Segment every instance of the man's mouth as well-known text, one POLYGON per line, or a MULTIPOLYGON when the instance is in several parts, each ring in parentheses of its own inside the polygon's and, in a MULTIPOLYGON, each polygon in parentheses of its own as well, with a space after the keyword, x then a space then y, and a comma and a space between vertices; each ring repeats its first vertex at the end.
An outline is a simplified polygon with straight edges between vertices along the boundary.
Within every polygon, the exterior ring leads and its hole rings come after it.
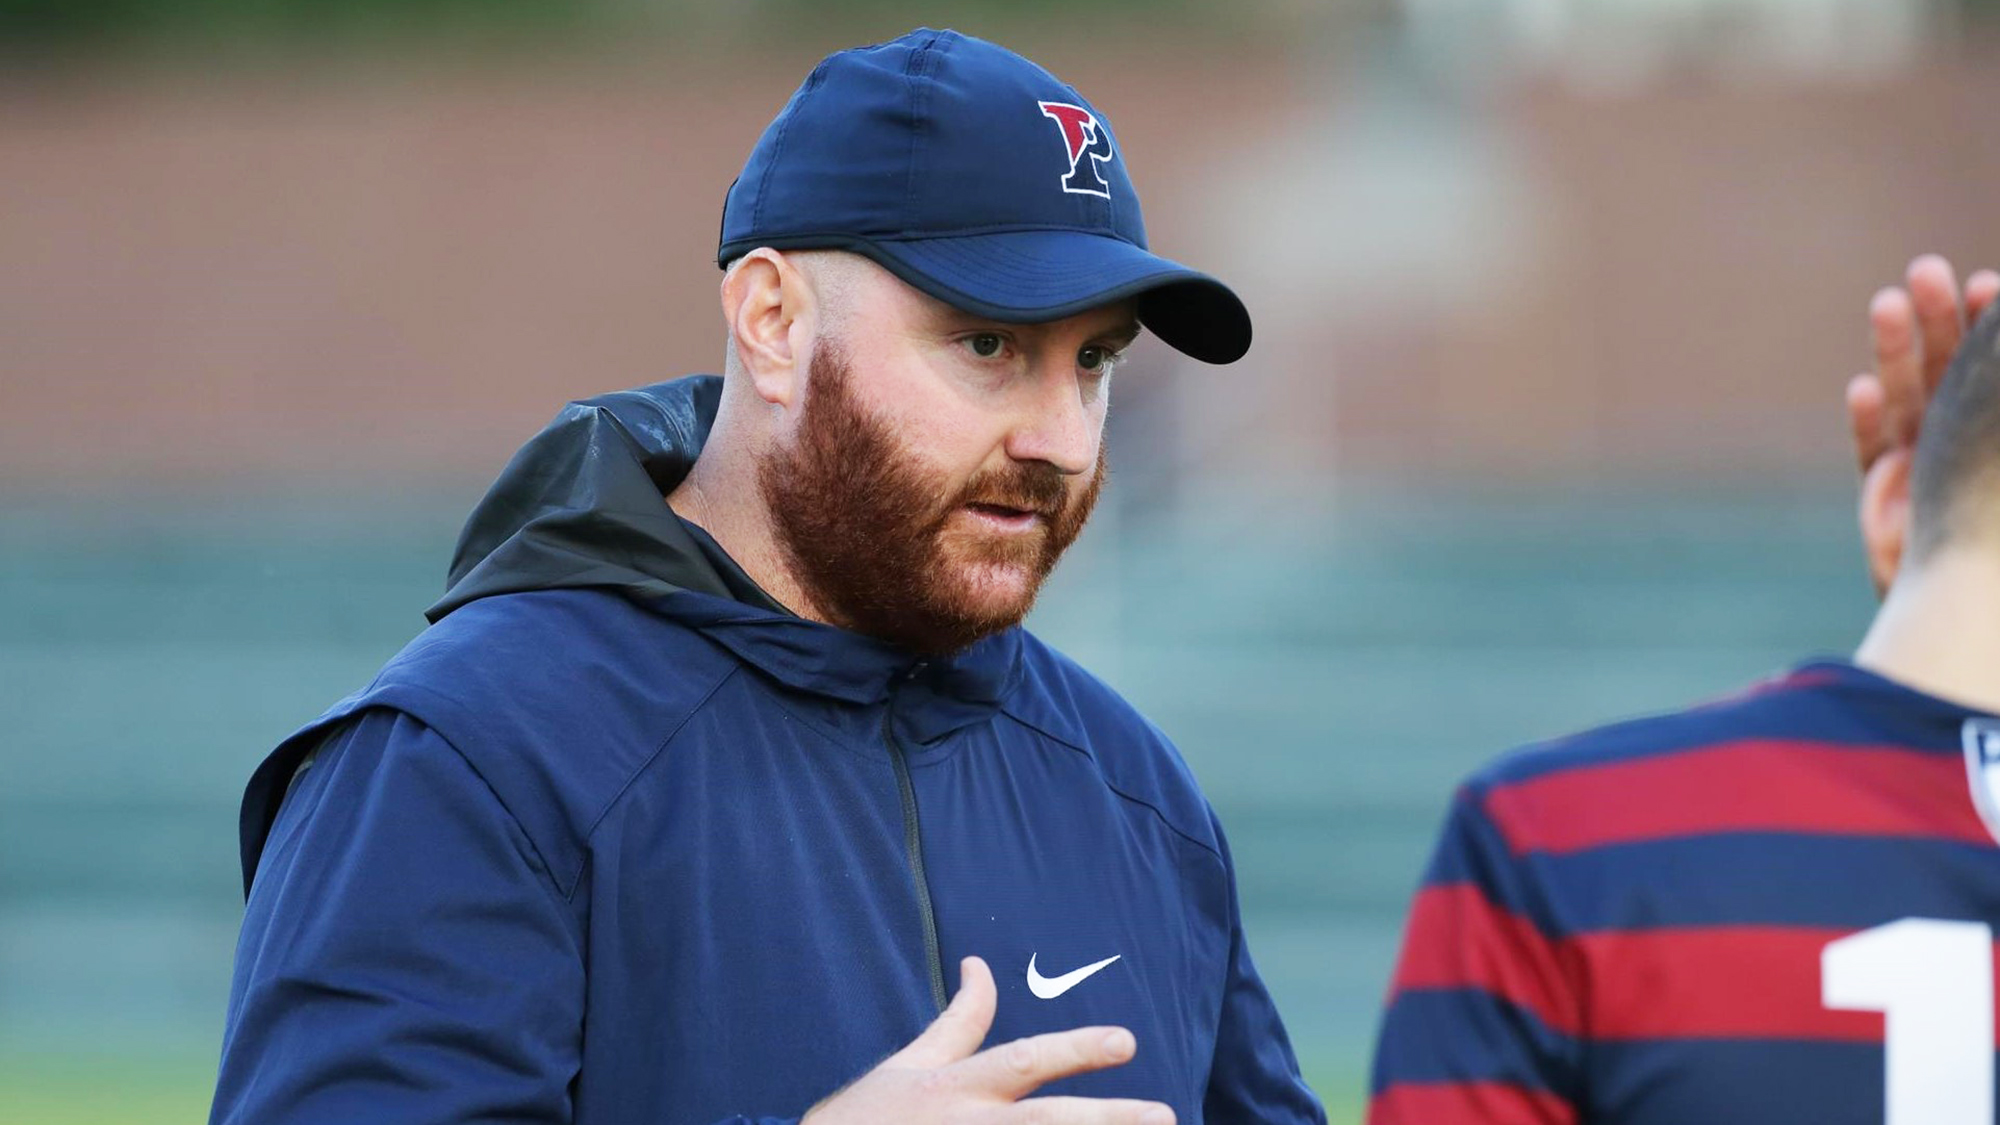
POLYGON ((1044 514, 1036 510, 993 503, 978 502, 965 505, 966 510, 981 521, 1002 530, 1016 531, 1032 529, 1044 520, 1044 514))

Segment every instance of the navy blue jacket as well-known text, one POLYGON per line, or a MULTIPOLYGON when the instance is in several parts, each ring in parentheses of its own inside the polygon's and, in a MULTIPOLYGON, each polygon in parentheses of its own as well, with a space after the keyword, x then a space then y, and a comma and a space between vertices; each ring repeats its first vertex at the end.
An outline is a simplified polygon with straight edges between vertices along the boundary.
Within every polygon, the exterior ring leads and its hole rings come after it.
POLYGON ((787 614, 660 500, 692 463, 712 418, 718 384, 705 377, 575 403, 517 457, 470 521, 435 621, 369 683, 278 748, 252 778, 241 825, 248 906, 238 950, 213 1122, 303 1125, 500 1122, 624 1125, 789 1120, 919 1034, 957 986, 957 960, 979 954, 995 969, 1000 1001, 989 1043, 1088 1024, 1127 1025, 1140 1045, 1130 1065, 1053 1084, 1050 1092, 1160 1099, 1188 1122, 1323 1122, 1244 943, 1226 840, 1170 742, 1103 684, 1019 628, 929 664, 882 642, 787 614), (1028 966, 1049 977, 1118 957, 1053 1000, 1030 994, 1028 966))

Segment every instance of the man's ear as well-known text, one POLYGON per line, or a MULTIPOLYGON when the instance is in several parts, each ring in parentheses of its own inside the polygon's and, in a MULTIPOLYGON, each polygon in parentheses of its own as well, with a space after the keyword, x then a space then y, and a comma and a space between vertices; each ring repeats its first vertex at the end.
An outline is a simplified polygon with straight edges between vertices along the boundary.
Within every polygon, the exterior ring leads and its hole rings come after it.
POLYGON ((1870 573, 1879 597, 1884 595, 1900 571, 1910 532, 1912 450, 1900 447, 1883 453, 1868 469, 1863 479, 1859 507, 1859 524, 1870 573))
POLYGON ((802 373, 797 369, 803 343, 811 338, 816 298, 806 276, 780 252, 760 247, 733 264, 722 281, 721 302, 737 366, 749 377, 759 396, 771 405, 790 406, 797 400, 802 373))

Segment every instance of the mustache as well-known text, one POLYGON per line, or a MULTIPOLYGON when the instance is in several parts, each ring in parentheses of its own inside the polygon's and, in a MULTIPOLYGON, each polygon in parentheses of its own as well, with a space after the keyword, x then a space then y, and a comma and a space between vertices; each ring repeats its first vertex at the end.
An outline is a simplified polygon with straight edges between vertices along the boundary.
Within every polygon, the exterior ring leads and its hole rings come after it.
POLYGON ((1065 474, 1048 462, 1024 462, 1013 464, 1004 469, 985 472, 968 482, 947 512, 972 503, 1034 512, 1050 519, 1060 515, 1068 505, 1070 497, 1065 474))

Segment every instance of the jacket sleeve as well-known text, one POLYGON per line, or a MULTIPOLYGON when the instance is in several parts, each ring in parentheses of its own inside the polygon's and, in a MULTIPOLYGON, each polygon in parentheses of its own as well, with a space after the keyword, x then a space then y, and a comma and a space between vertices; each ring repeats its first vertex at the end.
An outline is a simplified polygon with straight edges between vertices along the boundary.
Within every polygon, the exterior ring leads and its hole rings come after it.
POLYGON ((1226 838, 1211 812, 1211 820, 1227 874, 1231 931, 1229 965, 1214 1056, 1203 1106, 1203 1119, 1216 1125, 1286 1125, 1309 1122, 1325 1125, 1326 1113, 1302 1077, 1287 1032, 1250 956, 1241 920, 1233 863, 1226 838))
POLYGON ((441 736, 404 713, 371 709, 335 728, 292 779, 251 886, 238 947, 212 1122, 216 1125, 487 1122, 550 1123, 571 1121, 570 1086, 579 1069, 584 985, 580 923, 543 869, 532 843, 465 758, 441 736))
POLYGON ((1469 787, 1459 792, 1423 881, 1414 898, 1378 1039, 1372 1079, 1368 1125, 1576 1125, 1580 1120, 1580 1009, 1573 965, 1551 932, 1546 895, 1488 815, 1480 790, 1469 787))

